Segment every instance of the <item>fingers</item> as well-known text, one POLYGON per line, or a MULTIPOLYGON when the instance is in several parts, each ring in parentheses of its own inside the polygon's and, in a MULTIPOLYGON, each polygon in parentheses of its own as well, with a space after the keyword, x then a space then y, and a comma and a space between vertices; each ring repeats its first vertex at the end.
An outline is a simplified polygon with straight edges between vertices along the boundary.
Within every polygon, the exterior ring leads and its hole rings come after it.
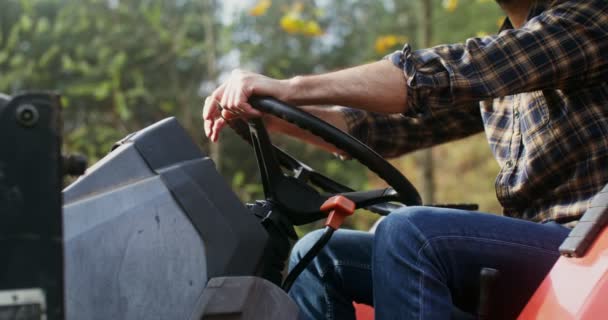
POLYGON ((256 109, 247 102, 245 101, 239 103, 238 108, 242 110, 242 111, 245 116, 258 117, 262 116, 262 112, 256 109))
POLYGON ((257 117, 261 116, 261 112, 253 108, 248 102, 248 100, 253 93, 253 83, 259 81, 260 75, 256 75, 238 70, 234 70, 230 78, 227 82, 227 86, 220 102, 225 109, 231 111, 244 117, 257 117))
POLYGON ((222 128, 225 126, 226 122, 227 121, 223 118, 217 118, 212 125, 211 134, 208 138, 213 142, 217 142, 220 133, 222 128))
POLYGON ((246 118, 250 116, 245 111, 238 107, 231 110, 223 107, 221 103, 214 99, 210 96, 205 99, 205 103, 203 111, 204 126, 205 134, 211 141, 215 142, 219 139, 219 134, 228 121, 238 118, 246 118))
POLYGON ((203 117, 205 134, 209 139, 213 134, 213 128, 216 127, 215 124, 216 119, 220 116, 220 107, 217 103, 218 99, 222 96, 227 85, 223 84, 217 88, 210 96, 206 98, 204 103, 202 117, 203 117))
POLYGON ((205 133, 208 138, 214 142, 216 141, 222 128, 224 127, 225 123, 236 116, 222 107, 220 103, 213 99, 208 97, 205 103, 205 107, 204 111, 208 109, 207 114, 203 114, 204 120, 204 127, 205 133))
POLYGON ((246 118, 263 116, 262 113, 251 106, 247 101, 253 93, 254 82, 263 80, 264 77, 239 70, 235 70, 231 75, 229 79, 214 91, 210 96, 205 99, 203 109, 202 117, 204 121, 204 127, 205 135, 213 141, 217 141, 218 135, 221 130, 229 120, 239 117, 246 118))
POLYGON ((215 90, 210 96, 206 98, 203 110, 203 120, 212 120, 218 116, 218 105, 215 103, 220 100, 224 93, 227 84, 223 84, 215 90))
POLYGON ((203 117, 205 135, 210 138, 213 132, 212 130, 216 117, 217 112, 215 102, 211 97, 207 97, 204 104, 202 117, 203 117))
POLYGON ((242 117, 242 113, 238 112, 231 111, 226 109, 223 109, 221 113, 221 117, 225 119, 224 120, 228 121, 242 117))
POLYGON ((203 107, 203 111, 202 116, 203 120, 211 120, 215 117, 214 113, 216 113, 215 107, 216 108, 214 99, 210 96, 209 96, 205 98, 205 99, 203 107))

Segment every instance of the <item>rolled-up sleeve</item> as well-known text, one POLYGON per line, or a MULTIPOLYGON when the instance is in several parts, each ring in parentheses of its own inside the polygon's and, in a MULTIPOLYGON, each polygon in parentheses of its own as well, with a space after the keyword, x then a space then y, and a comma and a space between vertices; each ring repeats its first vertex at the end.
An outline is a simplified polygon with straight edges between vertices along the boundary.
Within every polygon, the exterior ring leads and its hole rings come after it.
POLYGON ((401 52, 391 57, 393 61, 397 60, 404 71, 408 87, 408 108, 410 115, 425 117, 451 109, 469 106, 471 102, 495 98, 525 92, 547 89, 569 89, 595 85, 604 82, 608 79, 608 67, 607 63, 608 41, 607 19, 608 1, 602 0, 593 1, 563 1, 530 20, 522 28, 505 30, 497 35, 480 38, 472 38, 461 44, 441 45, 433 48, 415 51, 407 44, 401 52))

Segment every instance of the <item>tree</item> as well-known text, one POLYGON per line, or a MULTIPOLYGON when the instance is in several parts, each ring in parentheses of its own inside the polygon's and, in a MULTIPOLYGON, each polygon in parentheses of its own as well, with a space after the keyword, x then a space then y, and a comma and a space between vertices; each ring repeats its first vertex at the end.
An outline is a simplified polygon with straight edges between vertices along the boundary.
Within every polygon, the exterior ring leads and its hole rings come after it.
MULTIPOLYGON (((391 0, 375 1, 353 0, 317 1, 307 0, 261 0, 239 11, 232 23, 225 25, 221 19, 222 1, 209 0, 0 0, 0 92, 13 93, 26 89, 53 89, 63 93, 66 149, 88 155, 92 162, 107 153, 113 143, 128 133, 168 116, 176 115, 205 149, 210 149, 202 135, 200 118, 201 94, 208 94, 222 75, 235 65, 284 79, 296 74, 317 73, 377 60, 408 42, 415 48, 427 47, 420 32, 423 21, 430 21, 435 30, 429 44, 463 41, 467 37, 492 32, 500 15, 496 7, 481 0, 454 1, 432 0, 433 17, 420 20, 420 0, 391 0)), ((478 136, 458 144, 438 147, 432 152, 451 161, 435 161, 436 199, 441 202, 469 200, 482 203, 483 208, 498 208, 490 183, 476 188, 477 181, 491 181, 496 169, 483 137, 478 136)), ((254 174, 257 170, 252 150, 239 138, 226 129, 221 144, 222 158, 215 157, 223 175, 229 178, 236 192, 246 201, 261 196, 261 187, 254 174)), ((300 142, 280 137, 274 141, 301 159, 331 176, 355 188, 368 188, 382 184, 354 161, 343 162, 300 142)), ((420 185, 416 173, 421 167, 407 156, 393 161, 415 184, 420 185)), ((349 220, 354 227, 367 228, 372 220, 371 216, 349 220)))
MULTIPOLYGON (((422 199, 431 204, 435 202, 434 160, 433 155, 433 149, 422 150, 420 157, 420 165, 422 168, 422 199)), ((433 31, 434 31, 433 24, 433 5, 432 0, 423 0, 421 3, 422 14, 420 15, 421 19, 419 23, 421 32, 421 42, 423 47, 429 47, 432 45, 433 31)))
POLYGON ((108 152, 112 143, 128 133, 166 116, 177 115, 193 134, 200 132, 200 124, 193 122, 201 113, 192 106, 199 106, 198 89, 207 72, 204 51, 216 49, 206 47, 202 16, 215 12, 209 7, 210 1, 123 0, 119 1, 95 0, 8 0, 0 3, 0 13, 2 17, 2 29, 0 41, 0 91, 11 92, 27 89, 52 89, 62 92, 65 106, 64 120, 67 148, 85 153, 94 160, 108 152))

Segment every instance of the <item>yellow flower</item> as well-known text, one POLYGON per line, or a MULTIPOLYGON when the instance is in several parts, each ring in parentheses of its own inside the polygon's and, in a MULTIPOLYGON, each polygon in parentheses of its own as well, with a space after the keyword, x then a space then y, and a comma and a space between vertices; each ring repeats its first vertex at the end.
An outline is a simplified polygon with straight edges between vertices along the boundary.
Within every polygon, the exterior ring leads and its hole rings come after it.
POLYGON ((443 0, 443 8, 449 12, 453 12, 457 9, 458 5, 458 0, 443 0))
POLYGON ((476 36, 480 38, 485 37, 489 35, 487 32, 483 31, 480 31, 476 33, 476 36))
POLYGON ((301 31, 304 35, 311 36, 319 36, 323 34, 323 31, 320 26, 316 21, 315 21, 310 20, 305 22, 303 27, 301 31))
POLYGON ((316 21, 312 20, 304 19, 298 12, 294 11, 290 11, 281 18, 280 23, 280 27, 285 31, 290 34, 302 34, 308 36, 319 36, 324 33, 321 27, 316 21))
POLYGON ((260 0, 251 10, 250 8, 249 14, 252 16, 261 16, 265 14, 272 4, 271 0, 260 0))
POLYGON ((402 36, 392 35, 385 35, 377 38, 375 44, 375 51, 380 54, 385 53, 390 49, 394 47, 399 44, 400 45, 406 42, 407 42, 407 38, 402 36))
POLYGON ((291 13, 287 14, 281 18, 280 23, 281 28, 287 32, 291 34, 295 34, 299 32, 301 27, 302 22, 299 16, 295 14, 291 13))

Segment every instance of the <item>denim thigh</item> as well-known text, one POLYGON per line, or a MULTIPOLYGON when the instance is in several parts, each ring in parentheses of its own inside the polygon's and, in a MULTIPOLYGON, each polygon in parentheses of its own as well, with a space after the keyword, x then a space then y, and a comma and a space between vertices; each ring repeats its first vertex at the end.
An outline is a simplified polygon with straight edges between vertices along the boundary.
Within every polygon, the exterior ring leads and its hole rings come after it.
POLYGON ((376 319, 450 319, 454 306, 471 314, 476 312, 479 288, 480 270, 485 267, 497 269, 500 273, 494 294, 497 302, 491 319, 514 319, 560 255, 557 249, 570 230, 555 223, 542 224, 490 214, 440 208, 422 207, 409 207, 391 214, 378 226, 374 240, 372 270, 376 319))

